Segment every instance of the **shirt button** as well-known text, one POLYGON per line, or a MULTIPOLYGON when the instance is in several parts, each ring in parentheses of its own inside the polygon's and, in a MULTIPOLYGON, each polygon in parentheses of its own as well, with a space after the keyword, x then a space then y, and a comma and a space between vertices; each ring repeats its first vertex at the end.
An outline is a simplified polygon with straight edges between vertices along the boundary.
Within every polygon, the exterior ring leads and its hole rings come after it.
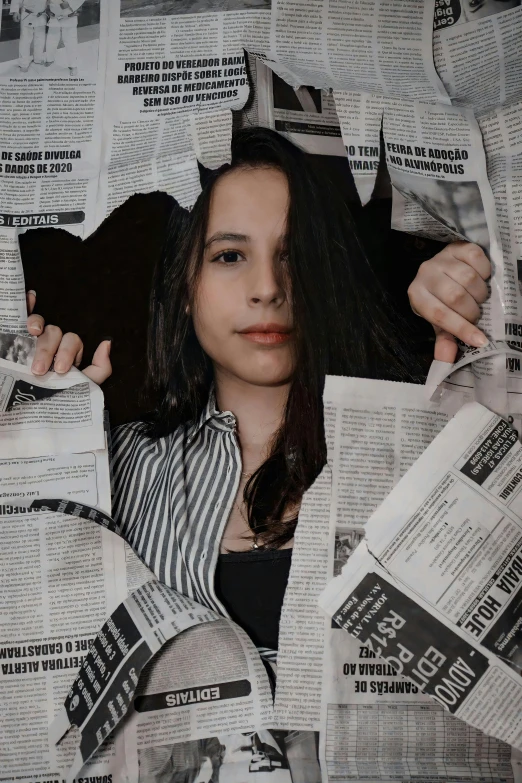
POLYGON ((234 424, 235 422, 234 418, 230 416, 226 416, 228 417, 225 417, 225 423, 231 425, 229 424, 234 424))

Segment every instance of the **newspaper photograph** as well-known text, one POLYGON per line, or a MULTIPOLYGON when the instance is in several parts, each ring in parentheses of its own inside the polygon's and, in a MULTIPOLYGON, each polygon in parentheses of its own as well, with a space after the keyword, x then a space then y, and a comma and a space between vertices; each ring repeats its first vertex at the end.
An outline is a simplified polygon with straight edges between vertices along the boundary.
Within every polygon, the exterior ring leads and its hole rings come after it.
POLYGON ((521 0, 436 0, 435 5, 434 26, 434 30, 450 27, 456 24, 463 24, 506 11, 521 5, 521 0))
POLYGON ((257 96, 257 124, 274 129, 285 135, 292 141, 311 154, 345 156, 346 152, 341 133, 338 115, 332 94, 328 91, 305 86, 294 88, 282 79, 261 60, 255 59, 255 89, 257 96))
POLYGON ((4 76, 19 76, 26 73, 28 78, 75 78, 80 74, 85 77, 97 62, 100 27, 100 0, 72 0, 66 7, 58 0, 11 0, 3 5, 0 38, 0 74, 4 76), (63 45, 58 52, 60 41, 63 45))
POLYGON ((501 418, 477 403, 468 403, 456 414, 401 480, 366 524, 366 537, 339 576, 329 584, 319 603, 345 629, 453 714, 481 730, 520 749, 522 744, 520 665, 520 577, 518 564, 522 525, 517 490, 522 462, 522 449, 516 432, 501 418))

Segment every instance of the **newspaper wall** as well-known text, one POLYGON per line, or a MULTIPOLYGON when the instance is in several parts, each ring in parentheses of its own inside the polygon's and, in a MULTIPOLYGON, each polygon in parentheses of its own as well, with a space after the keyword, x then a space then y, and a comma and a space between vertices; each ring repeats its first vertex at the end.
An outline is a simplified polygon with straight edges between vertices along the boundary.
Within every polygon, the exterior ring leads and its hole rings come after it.
MULTIPOLYGON (((395 662, 384 662, 323 618, 316 603, 329 578, 341 569, 364 534, 364 523, 447 420, 434 403, 423 402, 420 388, 374 382, 329 380, 325 400, 330 464, 304 499, 283 616, 274 716, 264 668, 245 635, 229 623, 177 604, 199 621, 171 641, 163 628, 163 649, 144 668, 141 677, 108 668, 108 632, 125 660, 126 640, 110 616, 140 599, 143 607, 161 587, 143 587, 151 575, 117 536, 81 517, 82 504, 109 511, 107 465, 96 390, 77 379, 32 379, 5 363, 0 366, 1 450, 3 549, 0 750, 0 778, 35 780, 74 776, 89 756, 82 775, 116 781, 159 779, 182 772, 234 781, 239 775, 267 773, 272 781, 317 781, 323 779, 520 779, 517 755, 504 743, 466 725, 425 696, 422 678, 407 682, 395 662), (76 750, 96 704, 106 711, 85 754, 76 750), (226 700, 211 698, 217 687, 247 680, 251 689, 226 700), (87 717, 55 747, 54 743, 84 699, 87 717), (40 507, 47 497, 68 498, 67 508, 57 501, 51 512, 40 507), (202 649, 213 649, 217 658, 200 661, 202 649), (100 673, 116 688, 103 690, 100 673), (57 712, 59 717, 52 734, 48 725, 57 712), (59 709, 68 692, 68 712, 59 709)), ((382 116, 386 155, 395 185, 394 220, 402 229, 447 239, 461 236, 484 245, 494 262, 493 296, 482 325, 495 340, 486 353, 473 354, 475 371, 461 386, 453 409, 485 386, 491 407, 509 411, 520 367, 516 344, 508 354, 500 340, 520 337, 518 184, 520 18, 519 2, 452 0, 358 1, 266 0, 71 0, 68 11, 58 0, 12 0, 3 6, 0 29, 0 177, 0 355, 25 363, 32 347, 25 335, 25 293, 16 232, 39 226, 56 226, 84 237, 132 193, 161 189, 191 207, 199 191, 197 160, 212 168, 228 159, 232 108, 241 108, 248 94, 243 44, 275 72, 259 67, 256 117, 316 153, 347 154, 363 202, 370 197, 379 160, 382 116)), ((509 732, 493 712, 484 718, 476 692, 457 712, 470 723, 518 745, 515 709, 509 732)), ((474 660, 485 666, 480 687, 490 687, 495 666, 500 682, 519 684, 505 665, 491 664, 493 651, 476 650, 474 660)), ((463 631, 450 629, 446 617, 437 636, 466 641, 461 664, 444 673, 456 682, 469 673, 471 653, 463 631)), ((433 609, 409 587, 396 600, 420 602, 425 613, 433 609)), ((499 448, 514 455, 514 438, 503 429, 499 448)), ((441 650, 423 660, 421 674, 441 663, 441 650)), ((129 624, 147 636, 143 619, 152 615, 149 603, 140 621, 129 624)), ((368 554, 368 569, 388 580, 368 554)), ((515 620, 507 634, 516 639, 515 620)), ((404 648, 417 650, 409 636, 404 648)), ((512 529, 520 522, 509 512, 512 529)))

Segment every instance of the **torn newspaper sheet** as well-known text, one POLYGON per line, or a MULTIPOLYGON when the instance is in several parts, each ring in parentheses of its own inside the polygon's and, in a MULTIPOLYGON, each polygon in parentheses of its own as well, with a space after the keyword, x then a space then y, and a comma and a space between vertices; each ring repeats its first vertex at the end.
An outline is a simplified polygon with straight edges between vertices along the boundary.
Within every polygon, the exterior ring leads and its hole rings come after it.
POLYGON ((365 205, 370 199, 375 186, 380 159, 381 149, 381 131, 383 112, 383 100, 381 96, 364 93, 341 91, 334 91, 335 106, 340 120, 342 137, 345 147, 350 167, 362 204, 365 205))
POLYGON ((79 729, 81 738, 78 752, 66 779, 72 783, 87 761, 126 716, 125 731, 126 746, 135 750, 126 761, 137 770, 144 755, 149 757, 152 748, 186 740, 204 739, 210 733, 221 732, 224 723, 230 732, 255 731, 265 721, 272 722, 272 699, 268 678, 254 646, 242 630, 203 606, 156 581, 151 581, 136 589, 112 614, 94 640, 66 700, 51 729, 55 741, 59 740, 72 724, 79 729), (145 676, 141 679, 143 669, 170 640, 171 643, 149 667, 145 676), (178 640, 177 636, 188 629, 194 630, 178 640), (202 655, 203 650, 213 653, 202 655))
POLYGON ((282 78, 292 86, 312 85, 318 88, 332 88, 336 90, 352 90, 419 100, 449 102, 446 91, 435 69, 432 54, 433 23, 435 0, 407 0, 398 6, 383 0, 370 0, 362 5, 356 0, 345 0, 341 3, 325 3, 308 0, 272 0, 272 14, 270 34, 265 30, 256 34, 248 30, 245 34, 245 47, 260 57, 282 78))
MULTIPOLYGON (((492 263, 491 296, 482 306, 479 326, 492 341, 504 340, 506 326, 504 268, 504 255, 480 129, 472 111, 461 108, 386 100, 383 123, 383 130, 388 168, 392 180, 394 205, 392 216, 394 228, 438 239, 464 240, 476 243, 484 249, 492 263)), ((464 347, 463 364, 473 359, 470 369, 473 378, 466 387, 478 401, 503 415, 510 413, 506 372, 506 345, 498 341, 495 350, 491 351, 491 344, 478 351, 464 347)), ((451 403, 450 392, 439 397, 441 404, 451 403)))
POLYGON ((331 582, 321 597, 320 604, 337 623, 451 713, 478 728, 520 749, 522 745, 520 659, 522 648, 519 589, 522 583, 522 520, 519 507, 522 449, 516 433, 505 421, 475 402, 465 405, 424 452, 366 524, 366 537, 339 576, 331 582))
POLYGON ((480 130, 472 112, 454 107, 435 106, 419 103, 412 104, 398 101, 386 101, 383 123, 383 131, 388 167, 394 189, 403 196, 404 211, 402 221, 397 221, 393 227, 399 230, 429 234, 432 220, 423 230, 423 217, 425 213, 442 225, 452 238, 475 242, 487 252, 495 270, 491 297, 482 309, 481 328, 493 339, 504 340, 503 287, 503 258, 500 238, 496 223, 494 200, 488 179, 486 162, 480 130))
POLYGON ((522 8, 519 0, 465 0, 454 3, 444 0, 437 0, 435 12, 435 29, 433 43, 433 55, 436 69, 454 103, 472 106, 477 112, 492 109, 522 98, 522 87, 519 76, 522 65, 522 51, 520 45, 520 38, 522 34, 522 8), (440 24, 444 17, 453 24, 440 24))
POLYGON ((53 372, 37 377, 15 363, 0 359, 0 452, 0 459, 19 457, 39 457, 50 454, 55 455, 75 451, 91 451, 105 448, 105 437, 103 429, 103 394, 98 386, 73 367, 66 375, 59 375, 53 372))

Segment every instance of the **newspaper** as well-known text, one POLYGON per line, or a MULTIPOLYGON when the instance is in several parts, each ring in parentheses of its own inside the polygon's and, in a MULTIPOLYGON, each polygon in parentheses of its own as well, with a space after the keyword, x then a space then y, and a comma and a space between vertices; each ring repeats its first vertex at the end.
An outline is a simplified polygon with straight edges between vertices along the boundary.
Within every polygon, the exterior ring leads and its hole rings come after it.
POLYGON ((198 9, 198 2, 183 2, 178 8, 161 0, 123 0, 111 3, 106 0, 73 0, 75 11, 60 9, 58 0, 52 0, 48 8, 44 0, 25 0, 20 20, 15 22, 21 2, 13 0, 3 16, 18 39, 0 41, 4 57, 0 70, 0 87, 5 116, 16 118, 16 127, 5 122, 0 130, 2 190, 1 226, 12 228, 62 226, 82 236, 89 234, 111 211, 133 193, 160 189, 172 194, 183 206, 191 206, 200 190, 196 156, 208 143, 206 128, 211 114, 215 113, 214 138, 226 160, 231 129, 226 117, 244 104, 249 92, 242 41, 244 27, 266 11, 266 2, 249 11, 249 2, 238 2, 236 11, 223 11, 224 4, 214 4, 217 12, 201 14, 197 10, 211 10, 213 3, 198 9), (56 49, 61 37, 65 45, 56 49))
POLYGON ((294 88, 281 78, 262 61, 255 58, 255 76, 254 87, 257 98, 257 124, 272 128, 283 134, 307 152, 320 155, 346 156, 346 151, 341 134, 340 123, 331 92, 306 86, 294 88))
MULTIPOLYGON (((507 347, 504 343, 506 322, 503 246, 480 128, 471 109, 386 100, 383 122, 384 141, 388 167, 393 187, 392 226, 397 229, 444 240, 466 240, 480 245, 489 257, 493 271, 490 285, 491 295, 482 306, 478 325, 490 339, 491 343, 478 351, 464 347, 463 363, 473 360, 467 387, 479 401, 503 415, 508 415, 510 403, 509 390, 505 368, 507 347)), ((447 365, 445 377, 451 373, 452 367, 447 365)))
POLYGON ((80 730, 80 746, 67 778, 72 783, 89 759, 125 716, 126 765, 129 769, 140 770, 140 779, 147 780, 143 767, 150 773, 170 756, 172 746, 179 742, 206 738, 209 734, 222 733, 225 724, 229 732, 254 731, 268 718, 270 723, 272 699, 268 679, 255 648, 244 632, 228 620, 220 619, 215 613, 156 581, 151 581, 135 590, 112 614, 96 637, 68 694, 64 708, 59 712, 50 731, 57 742, 72 724, 80 730), (188 629, 194 629, 168 647, 159 660, 154 661, 143 677, 144 667, 165 644, 188 629), (212 649, 212 656, 201 655, 202 649, 212 649))
POLYGON ((341 126, 342 137, 350 167, 362 204, 365 205, 371 198, 376 182, 381 155, 381 131, 383 112, 383 100, 381 96, 350 91, 334 91, 335 106, 341 126))
POLYGON ((435 69, 432 54, 433 23, 435 0, 410 0, 398 6, 385 0, 368 0, 362 4, 356 0, 324 3, 311 0, 273 0, 270 30, 245 31, 245 46, 263 59, 280 77, 293 86, 311 85, 317 88, 332 88, 336 90, 352 90, 421 100, 449 102, 445 89, 435 69))
POLYGON ((500 394, 494 394, 485 404, 510 416, 519 430, 519 425, 516 421, 522 413, 522 372, 520 355, 522 328, 522 291, 519 278, 522 273, 522 236, 520 232, 520 203, 519 193, 522 181, 522 139, 520 130, 522 117, 522 105, 520 101, 509 106, 481 115, 478 120, 482 136, 487 163, 487 172, 493 195, 495 208, 493 215, 497 223, 503 258, 502 288, 500 292, 504 314, 505 343, 497 340, 477 353, 468 351, 454 367, 435 365, 430 373, 429 388, 431 394, 437 384, 441 384, 438 399, 443 401, 445 392, 448 397, 457 396, 462 390, 473 391, 475 384, 473 372, 454 372, 468 363, 470 358, 481 359, 474 367, 475 373, 479 366, 485 366, 482 357, 492 356, 498 377, 507 392, 507 407, 498 404, 500 394), (494 358, 495 352, 505 355, 494 358))
POLYGON ((73 367, 66 375, 57 376, 53 371, 37 378, 28 371, 23 372, 16 363, 0 359, 0 459, 11 457, 38 457, 50 454, 70 453, 74 448, 87 451, 105 448, 105 438, 103 428, 103 395, 99 387, 73 367))
POLYGON ((494 198, 487 175, 487 166, 479 127, 471 111, 453 107, 391 101, 387 101, 384 109, 383 130, 387 162, 395 194, 401 194, 400 207, 395 206, 393 228, 423 234, 423 220, 426 213, 431 219, 426 234, 434 220, 441 224, 447 238, 465 240, 476 243, 485 249, 494 267, 495 273, 491 297, 482 309, 481 328, 490 336, 500 340, 504 339, 504 322, 502 306, 503 255, 495 217, 494 198))
POLYGON ((268 1, 260 0, 253 7, 248 0, 236 0, 233 11, 226 11, 227 2, 184 0, 172 4, 161 0, 72 0, 66 7, 58 0, 5 0, 0 21, 0 101, 3 109, 0 130, 0 280, 1 291, 0 332, 11 336, 0 340, 0 357, 11 358, 2 349, 2 342, 13 344, 18 334, 17 362, 25 363, 31 343, 27 341, 24 279, 18 243, 19 232, 38 227, 62 228, 84 239, 115 209, 133 194, 160 190, 168 193, 184 206, 191 208, 201 189, 197 162, 214 169, 230 158, 231 110, 241 108, 249 93, 242 39, 244 28, 270 13, 268 1))
POLYGON ((423 389, 415 385, 328 376, 324 393, 328 465, 304 498, 296 532, 292 569, 282 614, 275 708, 277 726, 292 725, 303 733, 314 729, 319 733, 322 780, 470 780, 479 778, 521 780, 519 757, 507 744, 492 738, 458 720, 374 654, 323 617, 316 601, 330 579, 339 573, 365 534, 364 524, 401 477, 448 421, 448 415, 426 400, 423 389))
POLYGON ((436 0, 433 46, 433 56, 437 71, 454 103, 473 106, 476 111, 482 111, 515 101, 522 97, 522 86, 518 77, 522 61, 522 54, 519 44, 522 31, 522 8, 519 0, 506 0, 500 3, 493 0, 463 0, 455 4, 449 0, 436 0))
MULTIPOLYGON (((0 769, 2 779, 53 780, 65 772, 75 752, 71 742, 55 748, 49 733, 49 726, 89 648, 92 638, 107 616, 126 595, 125 572, 125 554, 122 540, 91 521, 64 515, 59 509, 42 510, 41 496, 70 497, 72 507, 85 502, 110 512, 110 495, 107 452, 102 450, 5 459, 0 460, 0 484, 2 488, 0 515, 2 530, 0 621, 0 769)), ((124 760, 124 748, 121 740, 106 745, 99 755, 99 764, 109 772, 124 760)), ((22 430, 18 435, 20 442, 25 442, 27 454, 31 446, 30 433, 22 430)), ((79 427, 76 432, 77 447, 89 445, 79 427)), ((62 406, 71 418, 74 410, 73 399, 62 406)), ((103 424, 98 420, 97 427, 104 447, 103 424)), ((46 400, 53 402, 65 393, 61 391, 46 400)), ((48 430, 48 442, 56 443, 53 431, 48 430)), ((19 410, 32 408, 33 403, 21 404, 19 410)), ((0 413, 1 423, 11 414, 0 413)), ((33 404, 45 407, 46 399, 33 404)))
POLYGON ((520 603, 522 526, 519 485, 522 474, 522 449, 517 434, 504 420, 474 401, 464 406, 424 452, 366 524, 366 536, 339 577, 330 582, 319 603, 337 623, 445 709, 479 729, 516 747, 522 749, 521 686, 520 681, 522 638, 520 632, 520 603))

